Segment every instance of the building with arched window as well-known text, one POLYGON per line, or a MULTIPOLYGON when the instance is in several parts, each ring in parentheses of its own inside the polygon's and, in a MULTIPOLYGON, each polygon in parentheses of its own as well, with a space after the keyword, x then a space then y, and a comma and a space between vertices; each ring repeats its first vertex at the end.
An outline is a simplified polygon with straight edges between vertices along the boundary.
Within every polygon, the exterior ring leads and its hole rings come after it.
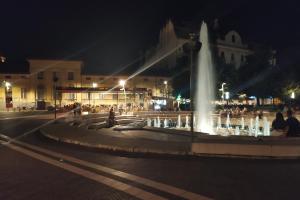
POLYGON ((243 42, 239 33, 233 30, 231 30, 225 34, 224 38, 218 38, 216 41, 216 45, 218 53, 218 57, 219 56, 224 59, 225 63, 229 64, 233 64, 237 69, 247 62, 246 57, 254 52, 248 48, 248 45, 244 43, 243 42))

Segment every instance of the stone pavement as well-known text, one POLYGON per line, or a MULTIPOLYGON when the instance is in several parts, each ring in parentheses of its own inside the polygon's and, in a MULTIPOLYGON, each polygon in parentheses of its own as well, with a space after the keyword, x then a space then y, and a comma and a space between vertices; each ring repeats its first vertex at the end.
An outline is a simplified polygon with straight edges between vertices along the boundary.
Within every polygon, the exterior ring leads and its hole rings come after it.
POLYGON ((147 153, 172 154, 181 155, 185 155, 190 153, 191 145, 190 138, 183 136, 177 136, 161 133, 146 131, 142 130, 138 131, 113 131, 112 129, 104 128, 97 130, 88 130, 84 128, 78 127, 74 127, 64 123, 54 123, 40 129, 40 131, 44 136, 54 140, 72 144, 75 144, 87 147, 104 149, 116 151, 147 153))

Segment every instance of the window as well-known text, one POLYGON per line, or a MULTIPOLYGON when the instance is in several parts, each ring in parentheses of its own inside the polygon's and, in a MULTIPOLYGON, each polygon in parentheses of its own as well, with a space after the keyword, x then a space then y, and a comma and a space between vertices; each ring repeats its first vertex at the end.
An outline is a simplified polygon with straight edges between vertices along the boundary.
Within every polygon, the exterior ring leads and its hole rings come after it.
POLYGON ((68 72, 68 80, 74 80, 74 72, 68 72))
POLYGON ((221 58, 224 59, 225 59, 225 54, 223 50, 221 53, 221 58))
POLYGON ((6 75, 5 78, 6 79, 10 79, 13 78, 9 75, 6 75))
POLYGON ((37 88, 37 99, 40 100, 44 100, 45 98, 45 87, 43 85, 39 85, 37 88))
POLYGON ((37 77, 37 79, 41 80, 44 79, 44 72, 38 72, 37 77))
POLYGON ((52 78, 54 79, 52 80, 57 80, 58 78, 58 72, 53 72, 52 78))
POLYGON ((232 35, 232 43, 235 43, 236 39, 235 41, 235 35, 232 35))
POLYGON ((105 94, 104 93, 100 93, 99 96, 100 101, 101 100, 105 99, 105 94))
POLYGON ((27 77, 23 75, 19 77, 23 78, 21 79, 26 79, 27 77))
POLYGON ((26 99, 27 97, 27 89, 25 88, 21 88, 21 99, 26 99))
POLYGON ((149 80, 146 78, 144 78, 144 82, 147 82, 149 80))
POLYGON ((86 80, 91 80, 91 77, 86 77, 86 80))
POLYGON ((113 94, 112 98, 113 96, 113 100, 117 100, 118 98, 118 94, 113 94))
POLYGON ((232 52, 231 57, 231 62, 234 62, 235 58, 234 59, 234 54, 232 52))
POLYGON ((104 80, 104 78, 102 77, 100 77, 99 80, 104 80))
POLYGON ((75 100, 76 98, 76 97, 75 93, 68 93, 68 99, 71 100, 75 100))

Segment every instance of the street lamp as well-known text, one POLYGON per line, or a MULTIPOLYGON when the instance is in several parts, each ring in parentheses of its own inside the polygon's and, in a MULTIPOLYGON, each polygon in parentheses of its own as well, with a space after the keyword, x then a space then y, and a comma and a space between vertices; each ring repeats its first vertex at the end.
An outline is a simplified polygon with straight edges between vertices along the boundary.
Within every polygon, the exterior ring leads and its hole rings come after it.
POLYGON ((295 92, 292 92, 290 97, 292 98, 290 99, 295 99, 295 92))
POLYGON ((125 102, 125 110, 124 108, 125 111, 125 115, 126 113, 126 106, 127 108, 126 99, 126 94, 125 87, 126 81, 125 80, 121 80, 120 79, 119 84, 122 88, 120 89, 123 90, 124 94, 125 102))
POLYGON ((227 106, 228 106, 228 102, 230 98, 230 92, 225 92, 225 98, 227 102, 227 106))
POLYGON ((224 94, 225 91, 224 90, 224 85, 226 85, 226 84, 224 81, 221 85, 221 89, 218 89, 222 92, 222 96, 221 97, 224 102, 225 95, 224 94))
POLYGON ((93 82, 92 85, 93 88, 95 88, 99 85, 97 83, 93 82))
POLYGON ((8 91, 11 86, 11 83, 6 81, 4 81, 5 86, 8 91))
POLYGON ((164 80, 166 81, 163 82, 165 86, 165 97, 168 98, 168 81, 164 80))
POLYGON ((190 101, 191 119, 191 132, 192 140, 193 142, 194 134, 194 96, 194 92, 193 94, 194 88, 194 58, 193 54, 196 52, 200 51, 202 44, 201 42, 197 40, 197 34, 193 33, 191 33, 189 34, 190 44, 190 101))

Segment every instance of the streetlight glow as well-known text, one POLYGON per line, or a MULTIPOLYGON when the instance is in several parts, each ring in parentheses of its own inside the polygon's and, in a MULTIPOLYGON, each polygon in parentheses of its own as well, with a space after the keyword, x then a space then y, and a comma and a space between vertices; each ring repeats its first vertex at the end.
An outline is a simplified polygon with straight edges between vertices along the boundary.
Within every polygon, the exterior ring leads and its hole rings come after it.
POLYGON ((168 81, 165 80, 164 83, 166 86, 168 83, 168 81))
POLYGON ((119 83, 119 85, 123 87, 124 88, 126 81, 124 80, 120 80, 119 83))
POLYGON ((230 97, 230 92, 225 92, 225 98, 227 101, 230 97))
POLYGON ((291 94, 291 98, 294 99, 295 99, 295 92, 292 92, 291 94))
POLYGON ((92 87, 95 88, 99 85, 96 83, 92 83, 92 87))

